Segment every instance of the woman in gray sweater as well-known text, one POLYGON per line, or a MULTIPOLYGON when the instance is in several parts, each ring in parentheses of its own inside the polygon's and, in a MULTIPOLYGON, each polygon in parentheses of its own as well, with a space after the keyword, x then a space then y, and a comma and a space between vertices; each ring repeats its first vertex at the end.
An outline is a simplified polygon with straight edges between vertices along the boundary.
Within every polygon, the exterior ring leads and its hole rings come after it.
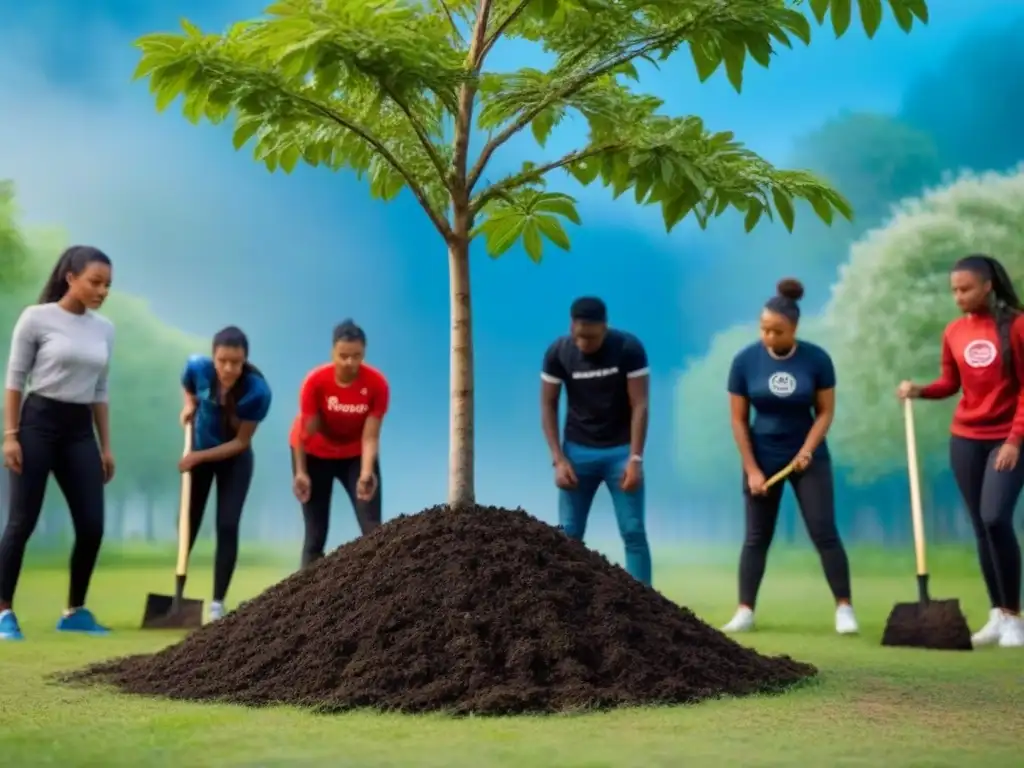
POLYGON ((104 525, 104 484, 113 477, 114 463, 110 447, 107 396, 107 381, 114 336, 113 323, 95 313, 109 293, 112 271, 110 258, 93 247, 73 246, 61 255, 36 305, 24 309, 13 330, 4 397, 3 459, 10 476, 9 516, 0 543, 0 640, 20 640, 23 636, 12 606, 26 546, 39 519, 49 475, 53 474, 67 502, 76 536, 70 563, 70 584, 67 608, 57 624, 57 630, 105 635, 109 630, 98 623, 84 603, 101 544, 104 525))

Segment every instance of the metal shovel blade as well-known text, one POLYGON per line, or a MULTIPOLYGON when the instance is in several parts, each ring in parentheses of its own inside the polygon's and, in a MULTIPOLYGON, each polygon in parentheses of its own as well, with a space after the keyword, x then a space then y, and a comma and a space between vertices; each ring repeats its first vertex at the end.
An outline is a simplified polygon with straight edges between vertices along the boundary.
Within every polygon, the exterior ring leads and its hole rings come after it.
POLYGON ((972 650, 971 634, 958 599, 948 599, 923 602, 896 604, 889 616, 882 639, 882 646, 899 647, 908 647, 939 650, 972 650))
POLYGON ((147 597, 141 629, 194 629, 202 626, 203 606, 203 600, 182 598, 175 603, 174 596, 149 593, 147 597))

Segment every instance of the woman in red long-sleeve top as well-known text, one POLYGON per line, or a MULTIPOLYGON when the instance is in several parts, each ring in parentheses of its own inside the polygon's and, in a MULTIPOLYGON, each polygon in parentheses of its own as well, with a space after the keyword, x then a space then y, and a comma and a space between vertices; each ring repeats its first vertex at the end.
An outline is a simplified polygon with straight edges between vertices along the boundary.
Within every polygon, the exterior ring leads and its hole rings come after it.
POLYGON ((904 380, 897 391, 901 398, 945 399, 963 391, 951 423, 950 462, 975 531, 981 568, 992 606, 988 622, 972 636, 974 646, 997 644, 1002 647, 1024 647, 1024 621, 1020 617, 1022 576, 1021 551, 1014 531, 1013 515, 1024 484, 1024 462, 1019 461, 1024 428, 1024 308, 1003 266, 994 258, 974 254, 956 262, 951 273, 951 287, 957 306, 964 314, 946 327, 943 338, 940 378, 923 387, 904 380))

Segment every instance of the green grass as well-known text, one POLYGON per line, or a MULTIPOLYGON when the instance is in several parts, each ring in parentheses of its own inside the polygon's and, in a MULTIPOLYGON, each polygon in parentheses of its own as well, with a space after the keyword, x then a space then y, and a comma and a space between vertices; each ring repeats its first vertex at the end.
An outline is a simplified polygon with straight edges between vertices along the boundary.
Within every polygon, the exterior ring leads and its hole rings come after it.
MULTIPOLYGON (((748 640, 762 651, 811 661, 821 668, 820 680, 783 696, 709 702, 696 706, 542 718, 462 719, 365 714, 322 716, 282 708, 253 711, 229 706, 184 704, 47 683, 50 672, 74 668, 108 656, 154 650, 177 637, 136 631, 147 591, 168 592, 167 553, 160 568, 140 554, 109 552, 95 578, 90 606, 119 632, 108 638, 63 637, 52 631, 67 581, 63 568, 39 556, 23 575, 17 603, 28 641, 0 645, 0 753, 3 765, 122 766, 402 766, 544 768, 599 768, 707 766, 1010 766, 1024 764, 1020 708, 1024 700, 1024 651, 989 649, 972 653, 934 653, 880 648, 879 637, 892 603, 914 598, 913 563, 906 554, 863 549, 853 552, 855 598, 863 636, 843 639, 833 635, 830 601, 813 553, 773 552, 759 613, 762 629, 748 640)), ((687 553, 681 565, 662 560, 655 570, 660 589, 716 625, 729 617, 734 604, 734 553, 687 553)), ((937 597, 960 597, 973 625, 983 620, 987 607, 970 550, 943 550, 932 557, 933 591, 937 597)), ((290 557, 241 566, 232 592, 235 600, 247 598, 288 573, 290 557)), ((209 565, 202 565, 189 579, 192 596, 209 597, 209 565)))

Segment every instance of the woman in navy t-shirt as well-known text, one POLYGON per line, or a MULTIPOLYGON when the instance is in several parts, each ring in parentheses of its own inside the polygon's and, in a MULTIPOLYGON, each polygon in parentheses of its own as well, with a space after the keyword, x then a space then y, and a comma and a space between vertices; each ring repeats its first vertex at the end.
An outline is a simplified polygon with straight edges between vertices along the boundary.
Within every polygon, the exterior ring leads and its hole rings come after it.
POLYGON ((259 424, 267 416, 272 398, 270 387, 259 370, 248 361, 249 344, 246 336, 238 327, 230 326, 214 335, 212 357, 196 355, 189 358, 181 378, 185 402, 180 420, 193 423, 193 449, 179 461, 179 471, 192 474, 190 505, 190 551, 196 539, 211 489, 215 481, 217 485, 216 521, 216 544, 213 599, 210 608, 210 619, 219 619, 224 613, 224 601, 237 561, 240 520, 253 475, 254 463, 251 440, 259 424))
POLYGON ((756 598, 765 570, 767 553, 776 529, 784 482, 765 489, 766 479, 793 462, 796 470, 789 477, 810 536, 818 550, 827 579, 837 604, 834 626, 841 635, 859 631, 852 608, 848 560, 835 524, 833 475, 825 438, 834 414, 836 376, 832 361, 825 349, 795 338, 800 315, 798 303, 804 292, 801 282, 789 278, 778 283, 777 295, 768 300, 760 317, 761 340, 740 351, 733 360, 728 379, 733 432, 743 465, 746 531, 739 567, 739 609, 723 631, 739 632, 753 629, 756 598))

